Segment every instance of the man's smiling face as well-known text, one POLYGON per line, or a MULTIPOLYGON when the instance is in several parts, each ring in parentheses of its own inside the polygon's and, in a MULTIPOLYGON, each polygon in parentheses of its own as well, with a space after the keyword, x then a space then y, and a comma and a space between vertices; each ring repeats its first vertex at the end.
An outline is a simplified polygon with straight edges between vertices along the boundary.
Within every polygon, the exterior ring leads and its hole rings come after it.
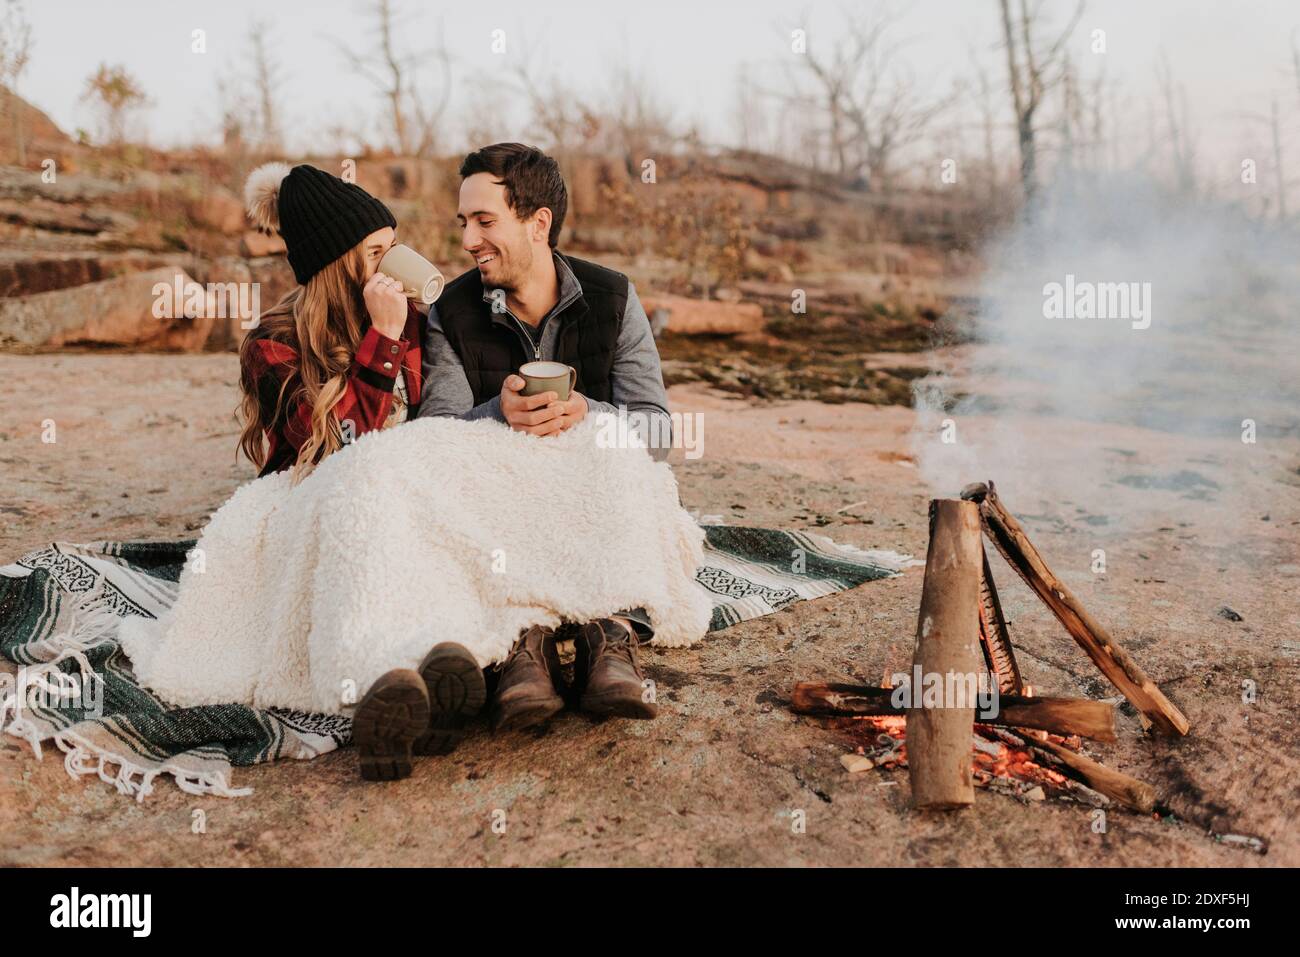
POLYGON ((519 219, 507 203, 505 188, 491 173, 476 173, 462 181, 457 218, 463 229, 463 248, 475 259, 485 288, 516 289, 532 267, 534 253, 530 235, 530 224, 519 219))

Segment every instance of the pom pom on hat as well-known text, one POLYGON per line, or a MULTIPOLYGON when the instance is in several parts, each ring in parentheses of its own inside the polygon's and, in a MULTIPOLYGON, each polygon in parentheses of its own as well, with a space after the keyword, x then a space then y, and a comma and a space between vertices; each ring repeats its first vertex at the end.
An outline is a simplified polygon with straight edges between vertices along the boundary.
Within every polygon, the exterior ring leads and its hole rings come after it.
POLYGON ((265 232, 278 232, 280 228, 280 218, 278 204, 281 184, 291 171, 291 166, 282 162, 269 162, 255 169, 250 173, 245 183, 244 192, 245 203, 249 217, 257 227, 265 232))

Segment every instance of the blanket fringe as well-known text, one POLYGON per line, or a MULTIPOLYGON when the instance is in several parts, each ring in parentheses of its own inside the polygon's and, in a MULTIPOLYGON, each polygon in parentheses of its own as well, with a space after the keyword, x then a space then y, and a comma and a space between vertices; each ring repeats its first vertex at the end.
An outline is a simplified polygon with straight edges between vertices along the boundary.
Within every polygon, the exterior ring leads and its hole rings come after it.
POLYGON ((38 729, 29 721, 18 716, 17 699, 17 693, 9 693, 0 702, 0 730, 9 735, 26 741, 32 749, 38 760, 42 760, 43 756, 38 729), (6 724, 10 714, 15 716, 6 724))
POLYGON ((892 571, 899 572, 909 567, 922 566, 926 563, 909 554, 896 552, 892 550, 876 549, 865 550, 849 543, 837 542, 827 537, 810 533, 805 533, 829 550, 835 551, 859 561, 865 560, 892 571))
POLYGON ((52 636, 29 643, 25 648, 33 652, 46 654, 57 661, 67 651, 86 652, 107 640, 115 640, 122 620, 111 608, 95 604, 92 600, 73 609, 69 624, 58 637, 52 636))
MULTIPOLYGON (((168 763, 154 769, 147 769, 134 764, 120 755, 111 753, 84 740, 68 729, 53 735, 53 740, 65 754, 64 767, 73 779, 92 774, 116 788, 119 793, 135 797, 138 803, 153 792, 153 781, 160 774, 170 774, 182 792, 195 795, 212 795, 230 798, 252 795, 254 788, 233 788, 220 772, 196 773, 168 763), (118 765, 117 774, 112 774, 110 765, 118 765)), ((0 727, 6 734, 26 741, 39 761, 44 759, 39 730, 29 720, 15 716, 7 725, 3 722, 11 711, 16 711, 15 694, 10 693, 0 703, 0 727)))
MULTIPOLYGON (((122 756, 93 745, 68 728, 53 735, 52 739, 65 754, 64 768, 72 778, 95 775, 124 795, 134 796, 139 803, 153 791, 153 781, 160 774, 170 774, 183 792, 195 795, 211 795, 234 798, 253 794, 253 788, 232 788, 224 775, 218 772, 195 773, 169 763, 151 770, 134 764, 122 756), (117 764, 116 775, 109 769, 117 764)), ((52 661, 20 669, 16 689, 0 698, 0 732, 26 741, 39 761, 44 759, 40 732, 33 722, 22 716, 19 690, 35 687, 61 698, 74 697, 80 692, 81 681, 98 678, 84 652, 77 647, 65 647, 52 661), (82 680, 57 669, 64 660, 76 660, 82 680)))
POLYGON ((15 676, 15 689, 0 698, 0 731, 25 740, 32 748, 38 759, 43 759, 39 732, 32 722, 22 717, 22 694, 34 687, 62 700, 80 695, 86 680, 99 680, 85 654, 76 648, 67 648, 50 661, 38 665, 21 667, 15 676), (69 659, 77 661, 80 678, 63 672, 58 668, 62 662, 69 659))
POLYGON ((69 729, 55 734, 52 739, 65 753, 64 767, 72 778, 93 774, 116 788, 119 793, 135 797, 138 803, 153 792, 153 781, 160 774, 170 774, 181 791, 193 795, 212 795, 231 798, 252 795, 254 788, 232 788, 224 775, 218 772, 200 773, 185 770, 171 764, 165 764, 153 769, 146 769, 88 742, 69 729), (117 765, 118 769, 115 775, 110 769, 110 765, 117 765))
MULTIPOLYGON (((38 760, 44 759, 41 731, 30 719, 23 717, 19 691, 37 688, 62 700, 79 694, 84 682, 98 678, 85 653, 104 642, 117 639, 122 618, 111 608, 101 603, 98 595, 90 595, 71 611, 69 623, 55 634, 25 646, 35 656, 49 658, 39 664, 21 667, 15 690, 0 697, 0 732, 27 742, 38 760), (81 677, 63 673, 58 666, 69 659, 77 662, 81 677)), ((139 803, 152 792, 154 779, 160 774, 170 774, 182 792, 194 795, 211 795, 234 798, 253 794, 253 788, 233 788, 221 772, 197 773, 170 763, 149 770, 91 743, 68 728, 44 739, 52 739, 65 754, 64 768, 73 779, 93 774, 122 794, 134 796, 139 803)))

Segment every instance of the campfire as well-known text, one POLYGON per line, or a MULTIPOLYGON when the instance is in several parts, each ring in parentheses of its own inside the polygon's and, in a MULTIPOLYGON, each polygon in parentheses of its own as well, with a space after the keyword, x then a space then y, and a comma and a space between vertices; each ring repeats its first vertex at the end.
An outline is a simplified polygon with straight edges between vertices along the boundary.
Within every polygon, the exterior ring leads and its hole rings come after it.
MULTIPOLYGON (((1069 796, 1087 800, 1073 780, 1048 766, 1045 760, 1038 759, 1032 750, 1013 735, 1005 735, 997 728, 976 722, 972 736, 972 785, 1032 800, 1040 800, 1050 796, 1069 796)), ((875 768, 890 770, 907 768, 906 719, 902 717, 832 717, 827 719, 828 726, 844 731, 850 739, 858 742, 856 753, 843 755, 842 762, 847 771, 857 773, 875 768)), ((1058 740, 1065 746, 1076 749, 1081 745, 1078 735, 1058 740)))
POLYGON ((1189 722, 1106 630, 1051 571, 989 482, 967 486, 959 500, 932 500, 930 507, 930 536, 911 677, 905 684, 886 680, 881 687, 840 683, 800 682, 792 692, 792 709, 822 718, 857 742, 856 752, 842 758, 849 771, 907 767, 915 806, 920 809, 955 809, 973 804, 974 787, 988 787, 1037 801, 1051 794, 1095 794, 1144 814, 1156 808, 1154 788, 1081 754, 1082 739, 1105 743, 1116 741, 1114 704, 1084 699, 1036 696, 1021 676, 981 535, 986 536, 1134 708, 1145 729, 1173 735, 1187 734, 1189 722))

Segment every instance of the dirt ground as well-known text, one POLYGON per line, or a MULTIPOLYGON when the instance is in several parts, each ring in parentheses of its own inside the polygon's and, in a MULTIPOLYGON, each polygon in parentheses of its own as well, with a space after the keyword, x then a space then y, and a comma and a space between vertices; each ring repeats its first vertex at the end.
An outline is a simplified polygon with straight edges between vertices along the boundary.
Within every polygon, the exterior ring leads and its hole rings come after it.
MULTIPOLYGON (((381 785, 360 782, 352 748, 313 761, 235 770, 234 784, 256 789, 250 797, 197 799, 160 778, 154 794, 139 805, 96 779, 71 779, 56 752, 39 761, 15 738, 0 743, 0 864, 171 865, 1115 865, 1300 865, 1300 738, 1296 727, 1300 510, 1295 444, 1267 451, 1249 491, 1260 505, 1235 516, 1216 506, 1211 486, 1227 452, 1207 440, 1175 443, 1129 428, 1105 436, 1134 475, 1204 475, 1209 483, 1119 481, 1113 491, 1118 523, 1067 504, 1015 499, 999 479, 1004 498, 1057 571, 1191 719, 1192 734, 1175 743, 1144 737, 1132 714, 1120 714, 1120 742, 1087 747, 1094 758, 1151 782, 1183 820, 1109 811, 1105 833, 1094 832, 1090 806, 1065 799, 1033 803, 981 790, 972 809, 940 816, 912 812, 906 771, 845 772, 843 735, 788 711, 782 701, 796 679, 877 681, 910 662, 922 569, 727 629, 688 651, 649 651, 646 668, 660 688, 661 715, 655 722, 603 722, 566 714, 538 733, 476 734, 449 757, 421 759, 409 780, 381 785), (1206 836, 1208 826, 1269 839, 1264 856, 1206 836), (1109 573, 1091 575, 1088 558, 1096 546, 1109 551, 1109 573), (195 808, 207 812, 207 833, 190 833, 195 808), (1242 701, 1242 681, 1257 683, 1257 701, 1242 701), (491 827, 497 810, 505 812, 504 834, 491 827), (1232 622, 1218 613, 1227 604, 1243 619, 1232 622)), ((0 433, 0 564, 50 540, 189 538, 250 471, 234 461, 234 356, 64 355, 0 358, 4 413, 0 433), (55 421, 57 442, 40 441, 46 419, 55 421)), ((913 413, 905 407, 737 400, 692 384, 672 388, 674 408, 705 413, 704 456, 676 463, 685 505, 706 521, 816 529, 840 541, 925 555, 927 490, 912 458, 913 413)), ((1038 692, 1106 697, 1115 692, 998 558, 992 559, 1023 670, 1038 692)), ((1101 428, 1084 423, 1024 422, 1026 441, 1042 430, 1101 428)))

